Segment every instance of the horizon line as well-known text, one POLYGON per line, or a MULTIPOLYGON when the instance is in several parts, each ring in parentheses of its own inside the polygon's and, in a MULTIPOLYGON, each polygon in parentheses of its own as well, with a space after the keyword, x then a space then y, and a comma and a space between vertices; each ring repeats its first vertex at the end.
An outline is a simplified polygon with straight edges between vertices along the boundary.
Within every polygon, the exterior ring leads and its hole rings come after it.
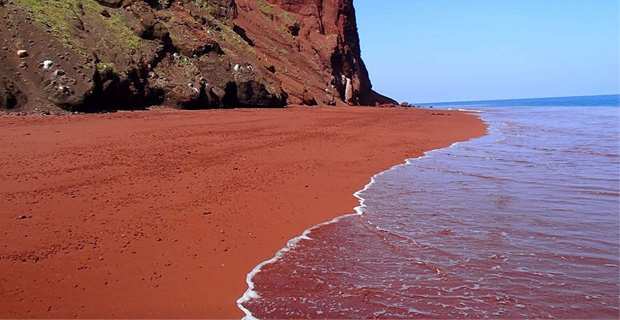
POLYGON ((475 102, 498 101, 523 100, 536 99, 542 99, 565 98, 589 97, 606 96, 612 96, 616 95, 620 96, 620 93, 615 93, 611 94, 603 94, 587 95, 567 96, 537 97, 515 98, 488 99, 484 100, 468 100, 446 101, 425 102, 421 102, 418 104, 431 104, 452 103, 462 103, 475 102))

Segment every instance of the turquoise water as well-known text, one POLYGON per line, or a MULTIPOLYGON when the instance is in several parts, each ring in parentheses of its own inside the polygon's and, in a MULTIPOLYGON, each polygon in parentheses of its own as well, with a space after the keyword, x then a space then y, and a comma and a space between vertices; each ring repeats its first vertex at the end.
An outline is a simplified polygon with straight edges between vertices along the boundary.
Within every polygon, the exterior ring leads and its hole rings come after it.
POLYGON ((357 194, 363 201, 358 213, 317 227, 294 241, 274 259, 251 274, 249 280, 254 290, 239 302, 247 313, 260 318, 451 318, 477 317, 500 318, 618 318, 620 290, 620 110, 617 97, 540 99, 515 101, 451 104, 460 108, 482 110, 479 114, 490 126, 487 136, 432 152, 375 176, 371 184, 357 194))

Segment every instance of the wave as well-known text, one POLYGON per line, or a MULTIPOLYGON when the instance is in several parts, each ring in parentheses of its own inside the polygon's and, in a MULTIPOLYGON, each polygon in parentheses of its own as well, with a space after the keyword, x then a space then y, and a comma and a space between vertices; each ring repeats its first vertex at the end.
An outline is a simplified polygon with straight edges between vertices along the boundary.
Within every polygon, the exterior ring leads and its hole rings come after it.
POLYGON ((311 233, 320 228, 337 222, 349 217, 356 216, 362 216, 366 207, 366 199, 361 196, 366 191, 376 182, 376 178, 384 174, 403 166, 411 165, 415 161, 429 157, 431 153, 441 150, 452 148, 460 144, 469 141, 457 142, 453 143, 448 147, 426 151, 422 156, 415 158, 407 158, 404 163, 396 165, 372 176, 369 183, 362 189, 357 191, 353 194, 359 201, 360 205, 354 208, 355 213, 347 214, 337 217, 329 221, 318 224, 304 231, 301 235, 287 241, 286 246, 279 250, 272 258, 262 262, 255 267, 246 277, 246 281, 248 288, 244 294, 236 301, 239 309, 245 313, 244 320, 253 320, 258 318, 253 315, 251 311, 244 306, 244 303, 260 298, 260 294, 255 289, 254 277, 267 265, 275 263, 287 253, 295 249, 301 240, 312 240, 311 233))

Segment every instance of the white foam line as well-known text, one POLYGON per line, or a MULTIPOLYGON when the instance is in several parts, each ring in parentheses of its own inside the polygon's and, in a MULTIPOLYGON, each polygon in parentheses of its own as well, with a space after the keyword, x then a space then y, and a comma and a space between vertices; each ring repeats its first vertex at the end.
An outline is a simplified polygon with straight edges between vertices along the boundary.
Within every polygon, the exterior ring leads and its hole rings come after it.
POLYGON ((371 181, 361 190, 354 193, 354 196, 359 199, 360 205, 354 208, 356 213, 343 215, 326 222, 321 223, 306 230, 299 236, 288 241, 286 246, 277 252, 274 257, 259 264, 246 276, 246 281, 248 285, 248 288, 242 297, 237 300, 238 307, 245 313, 244 320, 252 320, 257 319, 248 309, 243 306, 243 303, 261 297, 254 289, 255 285, 252 280, 256 274, 258 274, 264 266, 275 262, 288 252, 296 247, 301 240, 313 240, 309 235, 315 230, 321 227, 338 222, 340 220, 351 216, 362 215, 363 213, 363 209, 367 206, 363 203, 367 200, 361 197, 361 193, 369 189, 375 182, 375 178, 384 173, 397 167, 408 164, 407 160, 405 163, 397 165, 387 170, 381 172, 371 177, 371 181))
POLYGON ((286 246, 279 250, 271 259, 264 261, 256 266, 246 277, 246 281, 248 288, 244 294, 237 301, 237 307, 245 313, 243 320, 258 320, 248 309, 243 306, 243 303, 261 297, 255 290, 255 285, 253 281, 254 276, 260 272, 264 266, 275 262, 288 252, 295 248, 301 240, 313 240, 309 235, 315 230, 321 227, 335 223, 342 219, 352 216, 361 216, 366 205, 365 204, 366 199, 360 196, 362 193, 370 188, 375 182, 377 177, 385 173, 398 167, 412 164, 414 161, 429 157, 430 153, 451 148, 459 144, 467 141, 455 142, 445 148, 436 149, 424 152, 422 156, 415 158, 406 158, 404 163, 396 165, 373 176, 363 189, 356 191, 353 195, 359 199, 360 205, 354 208, 356 213, 343 215, 335 218, 329 221, 318 224, 306 230, 299 236, 289 240, 286 246))
POLYGON ((250 320, 257 319, 248 309, 243 306, 243 303, 261 296, 254 290, 255 286, 252 280, 256 274, 258 274, 264 266, 275 262, 288 252, 296 247, 301 240, 313 240, 309 235, 315 230, 319 228, 339 221, 344 218, 357 215, 362 215, 364 206, 366 207, 364 203, 365 199, 360 196, 361 193, 368 189, 371 185, 375 183, 375 177, 389 170, 386 170, 372 177, 370 182, 361 190, 354 193, 354 196, 358 198, 360 202, 360 205, 354 208, 356 213, 343 215, 335 218, 327 222, 324 222, 314 226, 306 230, 299 236, 288 241, 286 246, 277 252, 274 257, 259 264, 246 276, 246 281, 248 285, 248 288, 242 297, 237 300, 238 307, 245 313, 244 320, 250 320))
POLYGON ((459 110, 457 111, 466 112, 478 113, 482 113, 485 111, 473 109, 466 109, 460 108, 456 110, 459 110))

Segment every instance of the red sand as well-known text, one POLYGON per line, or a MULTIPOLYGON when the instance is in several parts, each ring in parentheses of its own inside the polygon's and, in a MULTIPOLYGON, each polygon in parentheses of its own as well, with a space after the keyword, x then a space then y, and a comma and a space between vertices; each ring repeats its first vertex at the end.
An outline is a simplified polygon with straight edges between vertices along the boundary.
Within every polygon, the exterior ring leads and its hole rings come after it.
POLYGON ((291 238, 313 225, 352 211, 358 203, 352 193, 364 187, 372 175, 432 149, 485 134, 486 127, 477 117, 457 112, 404 109, 346 108, 291 108, 280 110, 156 111, 92 115, 0 117, 0 317, 73 318, 237 318, 243 315, 234 302, 246 291, 245 275, 257 264, 269 258, 291 238))

